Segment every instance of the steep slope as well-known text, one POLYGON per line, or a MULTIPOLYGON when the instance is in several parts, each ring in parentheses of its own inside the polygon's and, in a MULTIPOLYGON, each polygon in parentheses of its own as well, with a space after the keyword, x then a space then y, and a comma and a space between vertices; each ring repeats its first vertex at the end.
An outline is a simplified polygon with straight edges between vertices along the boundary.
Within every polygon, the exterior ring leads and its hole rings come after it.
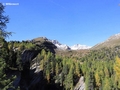
POLYGON ((96 45, 91 48, 92 49, 98 49, 106 47, 111 47, 111 48, 115 46, 119 46, 120 44, 120 33, 116 34, 110 37, 106 40, 103 42, 96 45))

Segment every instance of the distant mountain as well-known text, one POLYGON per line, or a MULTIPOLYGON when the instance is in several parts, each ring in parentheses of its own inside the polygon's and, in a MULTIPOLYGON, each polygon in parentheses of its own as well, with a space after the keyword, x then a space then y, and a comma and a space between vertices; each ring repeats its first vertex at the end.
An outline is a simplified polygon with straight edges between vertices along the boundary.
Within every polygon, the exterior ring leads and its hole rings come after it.
POLYGON ((50 40, 50 39, 48 40, 54 44, 62 45, 60 44, 62 43, 60 43, 56 40, 50 40))
POLYGON ((112 47, 120 45, 120 33, 116 34, 112 36, 111 36, 106 40, 103 42, 96 45, 91 48, 93 49, 99 49, 105 47, 111 47, 112 49, 112 47))
POLYGON ((49 41, 53 43, 58 49, 65 50, 70 50, 70 47, 65 44, 62 44, 60 43, 56 40, 50 40, 49 38, 49 41))
POLYGON ((49 38, 49 42, 50 41, 56 46, 57 46, 58 49, 67 50, 74 50, 87 49, 92 48, 89 46, 77 44, 72 46, 71 47, 65 44, 62 44, 60 43, 56 40, 50 40, 49 38))
POLYGON ((90 49, 92 47, 90 46, 83 45, 77 44, 75 45, 74 45, 70 47, 72 49, 70 50, 75 50, 86 49, 90 49))
POLYGON ((61 44, 60 42, 56 40, 52 40, 45 37, 39 37, 32 40, 34 41, 38 41, 43 42, 47 41, 52 43, 58 48, 56 49, 63 50, 74 50, 87 49, 92 48, 89 46, 77 44, 72 46, 71 47, 65 44, 61 44))

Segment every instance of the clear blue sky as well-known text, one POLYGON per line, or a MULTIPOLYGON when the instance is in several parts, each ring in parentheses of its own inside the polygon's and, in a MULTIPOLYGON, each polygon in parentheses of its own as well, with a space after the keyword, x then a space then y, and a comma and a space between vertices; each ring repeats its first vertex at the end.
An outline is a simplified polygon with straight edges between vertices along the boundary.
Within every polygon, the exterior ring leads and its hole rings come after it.
POLYGON ((90 46, 92 46, 107 39, 110 36, 120 32, 120 0, 0 0, 0 2, 5 3, 3 4, 10 3, 19 3, 19 5, 6 5, 5 11, 5 15, 9 15, 10 21, 8 25, 7 23, 7 31, 16 32, 7 40, 29 40, 38 37, 44 36, 50 39, 55 39, 59 41, 60 43, 70 45, 70 46, 76 44, 84 44, 90 46))

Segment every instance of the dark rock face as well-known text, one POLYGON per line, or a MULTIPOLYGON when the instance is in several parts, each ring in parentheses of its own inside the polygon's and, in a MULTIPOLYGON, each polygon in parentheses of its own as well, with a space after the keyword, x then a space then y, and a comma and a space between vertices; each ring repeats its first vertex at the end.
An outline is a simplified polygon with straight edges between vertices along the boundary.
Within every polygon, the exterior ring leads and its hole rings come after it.
POLYGON ((22 61, 23 65, 27 63, 32 61, 32 59, 33 59, 37 56, 40 51, 41 50, 25 50, 24 52, 23 50, 22 57, 22 61))
POLYGON ((32 67, 30 66, 32 61, 36 59, 35 58, 38 54, 40 51, 30 50, 26 50, 22 53, 22 56, 23 70, 21 71, 21 75, 19 83, 20 87, 20 90, 59 90, 57 86, 53 83, 54 84, 48 84, 46 80, 47 79, 44 79, 43 73, 42 71, 36 72, 35 73, 36 69, 37 68, 33 69, 29 69, 32 67))
POLYGON ((22 69, 21 74, 20 86, 21 90, 28 90, 28 88, 30 84, 31 81, 30 80, 31 76, 30 78, 30 71, 31 73, 30 67, 30 63, 32 60, 34 58, 38 55, 39 51, 31 50, 25 50, 22 55, 23 71, 22 69))
POLYGON ((43 45, 44 43, 45 47, 47 47, 51 52, 55 54, 54 48, 55 50, 57 48, 53 43, 49 42, 44 42, 43 45))
POLYGON ((29 87, 30 79, 30 72, 29 67, 30 69, 30 63, 28 62, 23 66, 23 70, 21 71, 21 75, 20 86, 21 90, 27 90, 28 85, 29 87))
POLYGON ((28 88, 28 90, 44 90, 44 81, 43 72, 41 71, 38 73, 34 73, 34 74, 30 76, 30 82, 28 88))

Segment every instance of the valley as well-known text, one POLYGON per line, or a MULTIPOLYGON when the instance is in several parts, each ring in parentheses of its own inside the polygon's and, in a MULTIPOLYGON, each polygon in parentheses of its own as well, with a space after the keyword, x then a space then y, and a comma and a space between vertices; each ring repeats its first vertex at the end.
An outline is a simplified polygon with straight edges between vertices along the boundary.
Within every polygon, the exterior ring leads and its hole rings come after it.
MULTIPOLYGON (((105 47, 93 48, 97 46, 94 46, 89 49, 72 50, 68 49, 64 49, 64 50, 57 47, 54 43, 50 41, 46 38, 40 38, 29 40, 23 40, 22 42, 18 41, 11 41, 7 42, 3 39, 1 37, 1 46, 0 50, 3 50, 1 54, 1 60, 5 60, 6 63, 5 68, 6 73, 7 77, 7 80, 9 76, 10 81, 8 82, 13 82, 9 87, 10 88, 11 85, 13 85, 13 86, 12 90, 58 90, 56 89, 63 90, 97 90, 101 89, 104 90, 119 89, 119 73, 120 47, 118 43, 113 43, 116 44, 116 45, 112 47, 108 47, 104 46, 105 47)), ((106 45, 106 41, 105 40, 104 45, 106 45)), ((2 78, 4 83, 5 79, 2 78)), ((110 38, 109 41, 110 43, 110 38)), ((113 42, 113 38, 112 41, 113 42)))

